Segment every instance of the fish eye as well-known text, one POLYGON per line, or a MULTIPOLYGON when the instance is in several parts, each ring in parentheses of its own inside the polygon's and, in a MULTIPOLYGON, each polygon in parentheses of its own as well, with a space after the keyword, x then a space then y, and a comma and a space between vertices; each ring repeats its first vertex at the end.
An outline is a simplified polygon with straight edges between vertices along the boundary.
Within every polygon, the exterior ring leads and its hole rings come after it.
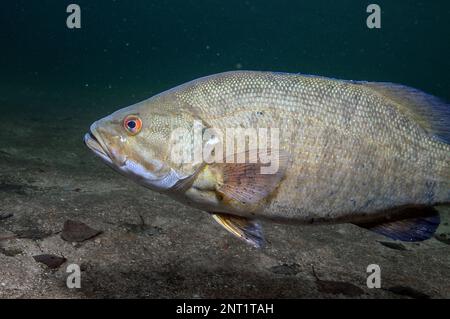
POLYGON ((142 122, 140 118, 138 116, 134 115, 128 115, 124 120, 123 125, 129 135, 134 135, 138 134, 141 130, 142 126, 142 122))

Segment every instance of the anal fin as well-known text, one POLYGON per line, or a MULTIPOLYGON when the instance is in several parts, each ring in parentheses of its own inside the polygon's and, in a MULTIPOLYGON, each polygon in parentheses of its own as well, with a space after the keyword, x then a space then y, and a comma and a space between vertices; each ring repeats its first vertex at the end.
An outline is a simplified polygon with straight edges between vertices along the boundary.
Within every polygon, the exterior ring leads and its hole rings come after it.
POLYGON ((419 210, 415 208, 410 209, 406 209, 402 217, 394 219, 387 219, 375 221, 367 223, 357 223, 356 225, 367 229, 394 240, 397 240, 409 242, 414 242, 427 240, 433 236, 440 223, 440 217, 438 212, 432 207, 429 207, 419 210))
POLYGON ((212 217, 222 226, 228 231, 237 237, 251 245, 257 248, 262 248, 265 243, 261 225, 257 221, 248 219, 243 217, 233 215, 221 214, 212 214, 212 217))

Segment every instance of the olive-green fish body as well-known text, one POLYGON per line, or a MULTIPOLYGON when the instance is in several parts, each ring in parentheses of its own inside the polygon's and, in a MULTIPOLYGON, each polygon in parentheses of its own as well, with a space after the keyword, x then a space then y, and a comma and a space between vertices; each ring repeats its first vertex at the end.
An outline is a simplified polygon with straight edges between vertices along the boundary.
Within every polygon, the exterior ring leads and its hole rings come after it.
MULTIPOLYGON (((257 246, 261 244, 262 238, 257 218, 292 223, 337 222, 353 222, 396 239, 409 240, 423 240, 431 236, 439 222, 431 206, 450 203, 450 107, 436 98, 414 89, 396 84, 346 81, 314 76, 266 72, 239 71, 213 75, 184 84, 123 110, 95 123, 86 139, 88 146, 112 166, 149 187, 167 194, 188 205, 213 213, 216 220, 232 233, 257 246), (274 175, 262 175, 257 172, 258 164, 207 163, 200 161, 188 163, 175 163, 169 156, 175 146, 170 143, 171 131, 180 126, 186 128, 199 121, 202 126, 223 133, 222 140, 225 145, 229 142, 224 132, 230 129, 278 129, 279 145, 270 152, 280 152, 280 170, 274 175), (117 124, 127 123, 131 113, 142 119, 142 132, 128 137, 117 124), (412 208, 424 208, 419 220, 412 208)), ((189 136, 181 135, 181 144, 188 153, 194 149, 189 136)))

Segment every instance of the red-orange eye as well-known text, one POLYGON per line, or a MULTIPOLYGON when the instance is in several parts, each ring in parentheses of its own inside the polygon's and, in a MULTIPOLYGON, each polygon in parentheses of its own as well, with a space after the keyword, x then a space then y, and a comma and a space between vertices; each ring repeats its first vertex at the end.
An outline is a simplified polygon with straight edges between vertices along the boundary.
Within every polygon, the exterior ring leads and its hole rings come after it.
POLYGON ((134 115, 130 115, 125 118, 123 123, 124 127, 130 135, 135 135, 139 133, 142 127, 142 122, 140 118, 134 115))

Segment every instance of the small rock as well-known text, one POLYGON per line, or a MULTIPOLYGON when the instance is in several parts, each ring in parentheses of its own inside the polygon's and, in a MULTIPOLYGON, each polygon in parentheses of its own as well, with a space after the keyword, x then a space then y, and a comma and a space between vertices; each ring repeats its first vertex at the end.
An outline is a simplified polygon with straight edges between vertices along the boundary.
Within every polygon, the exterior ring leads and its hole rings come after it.
POLYGON ((36 262, 42 263, 44 264, 51 269, 55 269, 60 267, 67 260, 66 258, 48 254, 44 254, 40 255, 37 255, 33 256, 36 262))
POLYGON ((64 224, 64 226, 61 234, 61 238, 66 241, 73 242, 82 242, 86 240, 90 239, 102 233, 102 231, 96 230, 81 222, 71 220, 67 220, 64 224))

